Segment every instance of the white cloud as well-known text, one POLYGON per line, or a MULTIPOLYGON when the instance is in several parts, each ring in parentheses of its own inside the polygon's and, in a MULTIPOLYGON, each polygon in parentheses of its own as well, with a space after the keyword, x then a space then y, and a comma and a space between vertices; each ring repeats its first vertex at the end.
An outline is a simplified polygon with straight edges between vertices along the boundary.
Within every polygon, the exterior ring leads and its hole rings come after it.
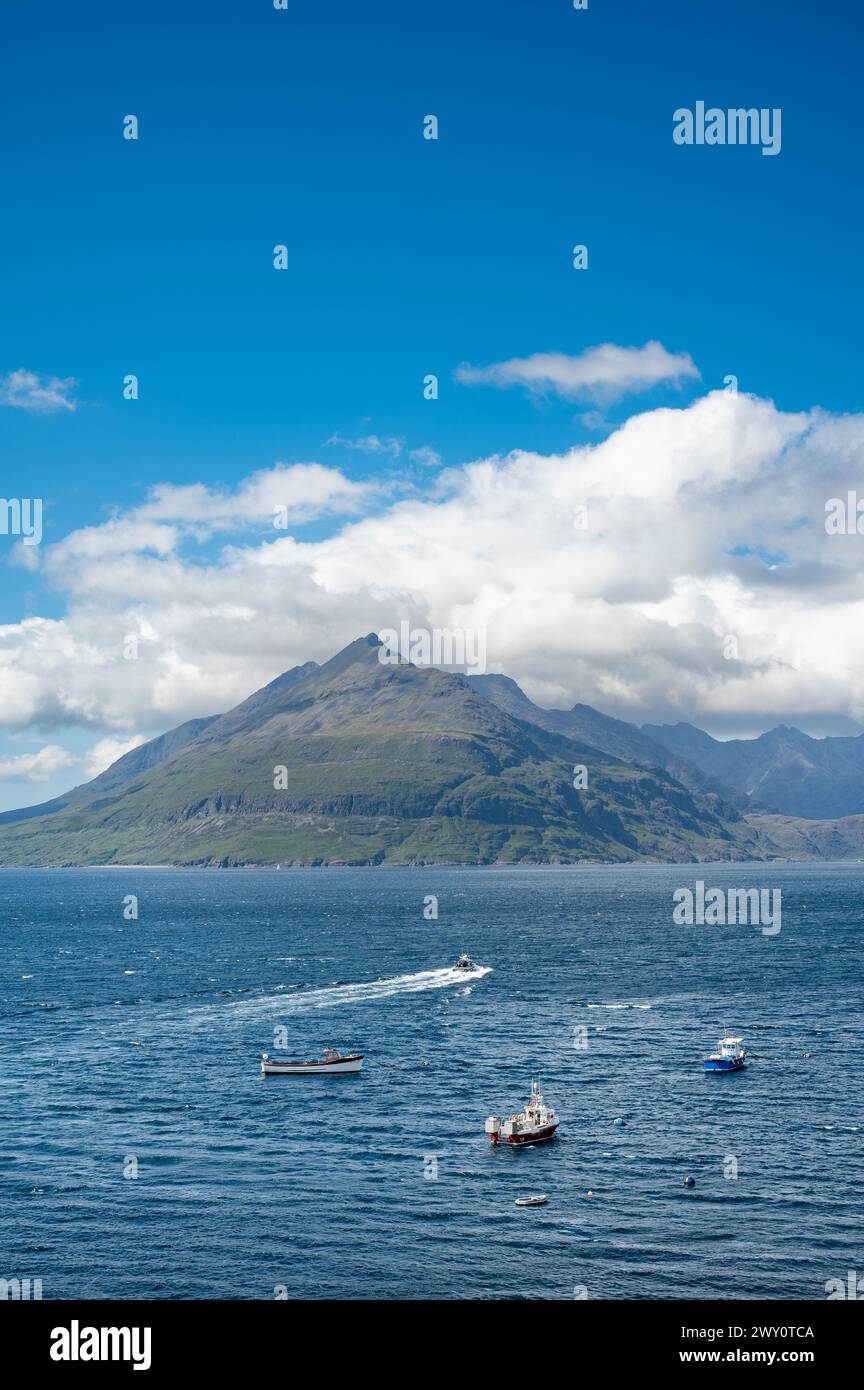
POLYGON ((14 545, 10 550, 7 557, 7 564, 21 567, 31 572, 38 571, 40 562, 38 546, 26 545, 21 541, 14 545))
POLYGON ((220 530, 273 524, 274 511, 284 508, 292 522, 299 523, 327 514, 358 512, 373 490, 369 485, 351 481, 340 471, 312 462, 287 465, 280 463, 251 475, 233 491, 216 489, 200 484, 179 487, 163 484, 153 489, 147 502, 137 509, 135 516, 139 521, 171 522, 181 526, 220 530))
POLYGON ((12 406, 43 413, 50 413, 63 409, 74 411, 78 403, 71 395, 78 383, 74 378, 43 377, 25 369, 17 369, 0 378, 0 405, 12 406))
MULTIPOLYGON (((51 548, 49 570, 56 576, 67 573, 82 561, 104 561, 103 574, 114 574, 127 567, 131 557, 151 553, 154 558, 168 559, 186 536, 203 541, 215 533, 250 530, 284 532, 288 524, 298 525, 329 514, 351 515, 361 510, 374 493, 370 484, 352 482, 340 471, 316 463, 278 464, 247 477, 234 491, 197 484, 178 486, 165 483, 152 488, 147 500, 127 514, 78 530, 51 548)), ((85 567, 81 569, 75 586, 82 590, 92 581, 101 588, 100 578, 85 567)))
MULTIPOLYGON (((721 730, 842 716, 864 720, 864 604, 860 584, 864 536, 827 536, 824 526, 825 501, 857 485, 864 442, 864 415, 789 414, 756 397, 716 391, 685 407, 637 414, 608 436, 554 456, 519 451, 436 473, 428 494, 379 503, 378 512, 340 521, 324 539, 300 540, 285 531, 251 535, 211 557, 189 548, 196 527, 251 525, 272 500, 269 482, 256 475, 228 495, 209 489, 162 488, 141 508, 43 547, 43 572, 67 605, 63 618, 32 617, 0 628, 0 721, 10 728, 79 724, 120 740, 228 708, 281 671, 310 658, 324 660, 359 634, 407 620, 424 626, 486 628, 488 669, 506 671, 542 702, 566 706, 580 700, 629 719, 685 718, 721 730), (124 639, 138 635, 138 659, 123 659, 124 639), (723 657, 729 636, 738 642, 739 660, 723 657), (587 506, 587 529, 574 523, 579 506, 587 506)), ((336 470, 303 465, 313 471, 293 477, 297 507, 359 507, 362 501, 336 470)))
POLYGON ((76 759, 65 749, 56 745, 46 745, 38 751, 14 756, 0 757, 0 781, 44 782, 50 780, 54 775, 75 765, 76 759))
POLYGON ((141 735, 128 738, 106 737, 96 742, 85 756, 79 757, 59 745, 49 744, 34 752, 0 757, 0 781, 38 783, 50 781, 59 774, 74 768, 81 769, 86 780, 95 777, 131 749, 140 745, 145 740, 141 735))
POLYGON ((583 413, 575 418, 586 430, 598 433, 607 433, 615 427, 608 422, 600 412, 591 410, 583 413))
POLYGON ((141 735, 125 739, 107 737, 98 741, 90 750, 87 756, 85 765, 87 778, 93 778, 106 769, 125 754, 145 741, 141 735))
POLYGON ((405 445, 405 440, 391 436, 385 439, 373 434, 352 439, 334 433, 325 442, 326 446, 337 445, 368 454, 386 455, 392 458, 398 457, 405 445))
POLYGON ((663 382, 679 383, 688 378, 698 378, 699 372, 688 353, 671 354, 658 341, 649 341, 641 348, 619 346, 608 342, 573 356, 558 352, 537 353, 525 358, 517 358, 480 368, 465 364, 456 369, 456 380, 469 385, 483 384, 504 388, 519 384, 533 392, 550 392, 569 398, 583 397, 600 402, 609 402, 629 393, 642 391, 663 382))
POLYGON ((435 468, 439 467, 442 461, 438 452, 433 448, 429 446, 423 446, 410 452, 409 458, 412 463, 418 464, 424 467, 435 468))

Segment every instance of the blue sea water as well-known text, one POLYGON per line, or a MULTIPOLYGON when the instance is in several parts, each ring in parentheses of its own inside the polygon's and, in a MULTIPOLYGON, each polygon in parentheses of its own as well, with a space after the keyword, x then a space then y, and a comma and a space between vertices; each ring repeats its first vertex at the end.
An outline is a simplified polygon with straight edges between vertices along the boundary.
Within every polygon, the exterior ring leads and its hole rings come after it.
POLYGON ((864 1269, 862 1242, 861 965, 864 866, 851 864, 289 871, 118 870, 0 871, 0 1278, 42 1278, 43 1298, 497 1298, 518 1299, 825 1298, 825 1281, 864 1269), (780 887, 783 930, 773 937, 751 927, 679 927, 672 923, 672 891, 700 879, 710 887, 780 887), (522 1107, 536 1075, 562 1119, 559 1135, 545 1146, 514 1152, 489 1146, 483 1119, 522 1107), (292 1056, 316 1056, 327 1043, 368 1054, 359 1077, 261 1077, 258 1054, 274 1050, 278 1027, 285 1027, 292 1056), (701 1060, 725 1029, 747 1036, 753 1064, 735 1076, 706 1076, 701 1060), (448 968, 463 949, 489 971, 466 980, 448 968), (516 1209, 515 1197, 538 1191, 550 1196, 542 1209, 516 1209), (128 894, 138 896, 138 920, 122 915, 128 894), (424 898, 438 896, 438 920, 424 917, 424 898))

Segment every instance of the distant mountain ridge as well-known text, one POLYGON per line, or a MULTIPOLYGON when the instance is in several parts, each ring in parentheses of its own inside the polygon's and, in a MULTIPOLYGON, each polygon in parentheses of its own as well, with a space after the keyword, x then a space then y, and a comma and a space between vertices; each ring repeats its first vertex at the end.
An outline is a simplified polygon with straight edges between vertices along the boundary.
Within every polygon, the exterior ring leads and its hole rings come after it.
POLYGON ((746 798, 747 809, 811 819, 836 819, 864 813, 864 735, 815 739, 792 727, 781 725, 752 740, 719 741, 688 723, 672 725, 643 725, 643 733, 675 754, 697 765, 712 783, 726 783, 746 798))
POLYGON ((614 756, 641 766, 663 768, 694 793, 719 796, 731 807, 743 806, 747 799, 718 779, 712 779, 696 762, 648 735, 636 726, 606 715, 587 705, 577 704, 568 710, 550 709, 535 705, 512 679, 502 675, 488 674, 468 677, 478 690, 494 703, 514 716, 578 739, 614 756))
POLYGON ((567 711, 536 706, 514 681, 502 675, 471 676, 478 690, 502 708, 519 717, 571 736, 576 736, 602 750, 644 766, 660 766, 696 793, 712 794, 737 811, 790 816, 802 819, 839 819, 864 813, 864 735, 815 739, 793 727, 781 725, 753 739, 718 740, 689 723, 635 725, 606 716, 588 705, 577 704, 567 711))
POLYGON ((95 779, 47 803, 0 815, 0 864, 264 864, 559 863, 843 856, 860 852, 863 820, 831 815, 830 826, 782 808, 864 804, 856 787, 857 765, 842 745, 853 744, 864 759, 864 738, 817 741, 783 727, 752 741, 723 744, 690 725, 636 727, 579 703, 569 710, 543 710, 505 675, 461 676, 430 667, 380 662, 378 637, 369 633, 322 665, 310 661, 286 672, 225 714, 192 720, 132 750, 95 779))

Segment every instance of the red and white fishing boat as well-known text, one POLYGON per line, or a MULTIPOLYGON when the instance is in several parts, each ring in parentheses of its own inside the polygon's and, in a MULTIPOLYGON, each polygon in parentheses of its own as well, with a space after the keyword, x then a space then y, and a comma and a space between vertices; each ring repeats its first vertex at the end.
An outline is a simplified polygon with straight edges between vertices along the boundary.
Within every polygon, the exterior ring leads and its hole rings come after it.
POLYGON ((539 1081, 532 1081, 531 1098, 522 1111, 503 1122, 496 1117, 488 1117, 485 1123, 485 1131, 493 1144, 529 1145, 539 1143, 552 1138, 561 1122, 553 1109, 545 1104, 539 1081))
POLYGON ((291 1062, 271 1059, 267 1053, 261 1054, 261 1070, 263 1074, 288 1074, 297 1075, 355 1073, 361 1070, 364 1054, 343 1055, 329 1047, 324 1049, 323 1059, 299 1062, 291 1062))

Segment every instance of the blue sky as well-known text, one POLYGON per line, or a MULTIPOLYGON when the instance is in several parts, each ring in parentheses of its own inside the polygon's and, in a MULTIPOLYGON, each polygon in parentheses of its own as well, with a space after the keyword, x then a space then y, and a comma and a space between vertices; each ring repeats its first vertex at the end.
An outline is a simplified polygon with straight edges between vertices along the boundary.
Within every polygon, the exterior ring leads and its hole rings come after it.
MULTIPOLYGON (((2 67, 2 374, 20 369, 77 382, 75 412, 0 408, 3 495, 44 497, 46 543, 140 503, 154 483, 226 485, 274 463, 317 460, 360 480, 429 487, 433 470, 408 458, 423 446, 451 466, 518 447, 551 454, 598 438, 585 422, 586 401, 458 383, 454 369, 553 350, 575 356, 598 344, 661 342, 670 353, 689 353, 702 376, 601 407, 612 425, 636 410, 684 404, 736 374, 742 388, 786 410, 854 411, 859 404, 861 121, 856 92, 861 16, 851 4, 667 5, 593 0, 579 13, 565 0, 449 0, 427 5, 393 0, 291 0, 286 13, 261 0, 75 6, 50 1, 5 7, 2 67), (769 159, 756 148, 678 148, 671 139, 672 111, 702 99, 718 106, 782 107, 782 153, 769 159), (406 441, 398 458, 325 441, 373 435, 406 441), (573 271, 569 248, 588 244, 590 270, 573 271), (273 244, 288 244, 289 271, 272 270, 273 244), (140 400, 122 400, 122 377, 139 375, 140 400), (137 114, 141 138, 122 140, 122 117, 137 114), (439 141, 421 139, 425 114, 439 116, 439 141), (437 373, 441 398, 423 400, 422 378, 437 373)), ((3 564, 0 621, 64 614, 63 592, 19 566, 3 564)), ((318 538, 341 523, 323 516, 295 533, 318 538)))

